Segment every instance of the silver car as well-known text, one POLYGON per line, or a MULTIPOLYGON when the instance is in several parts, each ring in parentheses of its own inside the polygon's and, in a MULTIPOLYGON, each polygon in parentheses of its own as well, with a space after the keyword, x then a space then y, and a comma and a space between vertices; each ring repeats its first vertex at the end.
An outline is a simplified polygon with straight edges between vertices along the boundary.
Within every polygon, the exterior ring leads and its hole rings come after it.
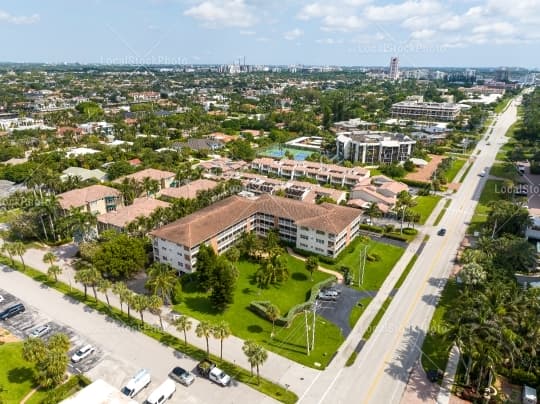
POLYGON ((87 344, 79 349, 79 350, 72 355, 71 360, 71 361, 75 363, 79 362, 95 352, 95 348, 91 345, 87 344))
POLYGON ((32 330, 30 334, 28 335, 32 338, 37 338, 42 337, 49 333, 51 331, 51 327, 48 325, 42 325, 32 330))
POLYGON ((186 370, 180 367, 176 367, 170 372, 169 377, 172 379, 186 386, 190 385, 194 382, 195 378, 193 374, 186 370))

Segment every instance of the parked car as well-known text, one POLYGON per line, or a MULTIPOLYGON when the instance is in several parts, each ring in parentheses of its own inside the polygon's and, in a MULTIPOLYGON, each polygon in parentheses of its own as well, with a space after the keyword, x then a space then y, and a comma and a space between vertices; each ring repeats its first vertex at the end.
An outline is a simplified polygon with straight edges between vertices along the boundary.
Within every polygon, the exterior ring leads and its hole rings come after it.
POLYGON ((176 366, 178 367, 173 368, 169 375, 170 378, 186 386, 190 385, 194 382, 195 378, 193 374, 186 370, 181 367, 176 366))
POLYGON ((5 320, 25 311, 25 306, 21 303, 19 303, 9 307, 2 312, 0 314, 0 320, 5 320))
POLYGON ((87 344, 79 349, 79 350, 72 355, 71 360, 71 361, 75 363, 79 362, 95 352, 96 348, 89 344, 87 344))
POLYGON ((444 236, 446 234, 446 230, 445 228, 441 228, 441 230, 440 228, 437 234, 440 236, 444 236))
POLYGON ((151 377, 149 372, 145 369, 140 369, 126 384, 122 389, 121 392, 125 395, 131 398, 135 396, 143 389, 149 385, 151 381, 151 377))
POLYGON ((207 359, 203 359, 197 366, 197 370, 200 375, 222 386, 226 386, 230 384, 231 380, 231 377, 217 367, 214 363, 207 359))
POLYGON ((146 400, 145 403, 150 404, 161 404, 167 401, 172 397, 176 390, 176 385, 171 379, 167 379, 159 386, 152 392, 146 400))
POLYGON ((331 295, 336 297, 340 297, 339 296, 341 292, 339 289, 335 288, 328 288, 320 290, 326 294, 331 295))
POLYGON ((329 301, 333 301, 337 300, 337 296, 336 294, 328 293, 325 291, 320 291, 317 296, 318 299, 320 300, 329 301))
POLYGON ((34 338, 38 338, 44 336, 50 332, 51 331, 51 327, 48 325, 42 325, 32 330, 30 334, 29 333, 29 337, 34 338))

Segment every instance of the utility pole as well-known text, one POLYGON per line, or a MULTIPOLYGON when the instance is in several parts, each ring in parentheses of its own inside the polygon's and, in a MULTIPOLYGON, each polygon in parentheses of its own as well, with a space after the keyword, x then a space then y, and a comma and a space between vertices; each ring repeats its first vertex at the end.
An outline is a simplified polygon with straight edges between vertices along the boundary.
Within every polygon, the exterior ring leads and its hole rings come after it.
POLYGON ((316 317, 317 305, 317 301, 315 301, 313 305, 313 310, 312 329, 312 338, 311 347, 312 351, 314 349, 315 337, 316 317))
POLYGON ((363 254, 360 258, 359 285, 361 285, 363 284, 365 268, 367 252, 368 245, 366 244, 364 247, 363 254))
POLYGON ((307 310, 304 310, 305 318, 306 339, 307 345, 307 354, 309 357, 310 353, 310 341, 309 334, 308 319, 307 310))

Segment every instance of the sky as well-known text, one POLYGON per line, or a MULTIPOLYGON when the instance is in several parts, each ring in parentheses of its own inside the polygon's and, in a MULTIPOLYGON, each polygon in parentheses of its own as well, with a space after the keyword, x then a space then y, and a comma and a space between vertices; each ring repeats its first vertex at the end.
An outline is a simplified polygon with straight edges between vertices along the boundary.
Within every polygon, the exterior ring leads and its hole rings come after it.
POLYGON ((399 56, 401 66, 415 67, 440 66, 473 67, 517 66, 531 68, 540 67, 540 0, 225 0, 0 0, 0 61, 61 63, 65 62, 135 64, 230 64, 245 56, 247 64, 286 64, 361 66, 387 66, 391 55, 399 56))

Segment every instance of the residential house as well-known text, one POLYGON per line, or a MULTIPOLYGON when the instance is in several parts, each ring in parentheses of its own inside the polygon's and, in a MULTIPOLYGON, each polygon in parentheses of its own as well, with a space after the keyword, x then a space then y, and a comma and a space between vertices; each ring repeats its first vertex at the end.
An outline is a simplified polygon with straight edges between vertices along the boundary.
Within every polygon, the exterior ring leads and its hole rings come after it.
POLYGON ((107 174, 99 169, 95 169, 91 170, 79 167, 69 167, 63 171, 60 177, 61 180, 64 181, 68 180, 69 177, 78 177, 82 181, 93 179, 97 180, 101 182, 105 181, 107 178, 107 174))
POLYGON ((170 204, 166 202, 152 198, 138 198, 133 201, 133 204, 121 207, 115 210, 97 216, 98 228, 99 232, 110 229, 119 231, 123 231, 129 223, 140 217, 148 217, 159 208, 166 208, 170 206, 170 204))
POLYGON ((187 184, 179 187, 174 187, 166 188, 161 190, 160 195, 170 198, 177 199, 195 199, 198 193, 202 191, 212 190, 217 187, 219 183, 211 180, 203 179, 198 179, 187 184))
POLYGON ((157 181, 159 185, 159 190, 171 187, 175 181, 175 173, 151 168, 148 168, 119 178, 114 181, 115 183, 119 183, 123 182, 125 178, 134 180, 137 182, 141 183, 147 178, 149 178, 157 181))
POLYGON ((123 205, 123 200, 121 192, 113 188, 101 185, 93 185, 88 187, 73 190, 57 195, 60 207, 65 211, 67 211, 73 208, 79 208, 87 212, 94 214, 103 214, 115 210, 123 205))

